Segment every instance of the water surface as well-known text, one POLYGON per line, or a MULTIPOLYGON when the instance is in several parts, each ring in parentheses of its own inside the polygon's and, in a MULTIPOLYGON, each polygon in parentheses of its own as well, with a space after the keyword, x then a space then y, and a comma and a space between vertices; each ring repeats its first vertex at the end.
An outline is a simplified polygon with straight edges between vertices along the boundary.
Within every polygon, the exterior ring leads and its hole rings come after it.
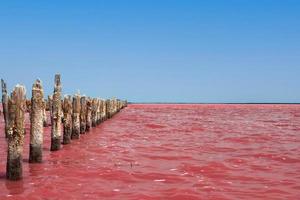
MULTIPOLYGON (((5 180, 6 150, 6 144, 3 131, 0 137, 0 199, 150 199, 170 199, 174 200, 197 199, 300 199, 300 106, 296 105, 140 105, 136 104, 129 106, 114 117, 89 132, 57 152, 50 152, 50 127, 45 128, 44 160, 42 164, 28 164, 29 127, 27 122, 27 132, 24 150, 24 177, 22 181, 14 182, 5 180)), ((1 130, 3 130, 3 115, 1 116, 1 130)))

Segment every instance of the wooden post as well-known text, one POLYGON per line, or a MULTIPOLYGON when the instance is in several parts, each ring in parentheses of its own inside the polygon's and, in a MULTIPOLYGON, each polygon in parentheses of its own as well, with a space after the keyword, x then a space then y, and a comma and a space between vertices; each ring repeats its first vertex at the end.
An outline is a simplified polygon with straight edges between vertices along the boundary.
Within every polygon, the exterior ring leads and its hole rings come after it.
POLYGON ((31 105, 30 118, 31 125, 30 134, 30 145, 29 162, 32 163, 38 163, 42 162, 42 154, 43 136, 44 106, 44 100, 43 98, 44 94, 42 86, 40 80, 35 80, 37 81, 33 84, 32 91, 31 105))
POLYGON ((115 102, 114 97, 111 101, 112 107, 111 105, 111 110, 112 114, 110 115, 114 116, 115 112, 115 102))
POLYGON ((113 114, 114 107, 114 103, 113 99, 110 99, 110 113, 111 119, 113 117, 114 113, 113 114))
POLYGON ((55 84, 53 96, 52 109, 52 115, 51 119, 52 123, 51 140, 51 151, 56 151, 60 149, 61 147, 61 103, 61 83, 60 76, 61 75, 57 74, 55 76, 55 84))
POLYGON ((112 101, 113 105, 113 115, 115 115, 116 111, 116 99, 114 97, 112 101))
POLYGON ((114 104, 114 116, 117 112, 117 100, 115 99, 113 100, 114 104))
POLYGON ((91 98, 88 97, 87 99, 87 103, 85 104, 87 104, 86 108, 87 106, 86 111, 86 131, 89 131, 92 125, 91 117, 92 113, 92 102, 91 98))
POLYGON ((99 125, 100 123, 100 116, 101 118, 100 113, 100 101, 101 100, 97 99, 97 110, 96 119, 97 117, 96 124, 99 125))
POLYGON ((106 113, 107 119, 110 119, 111 118, 110 113, 110 101, 108 98, 106 101, 106 113))
POLYGON ((7 179, 12 180, 18 180, 22 178, 22 157, 24 138, 25 122, 26 100, 26 91, 25 87, 21 85, 17 85, 12 93, 10 98, 8 100, 8 128, 7 132, 8 140, 8 147, 7 158, 6 175, 7 179))
POLYGON ((44 102, 43 117, 43 126, 46 127, 48 126, 47 118, 47 114, 46 110, 47 104, 45 100, 44 102))
POLYGON ((8 97, 9 99, 7 92, 7 86, 3 79, 1 79, 2 93, 2 102, 3 114, 5 122, 5 137, 7 138, 8 121, 8 97))
POLYGON ((98 109, 99 115, 98 120, 98 124, 100 124, 102 120, 102 104, 101 99, 98 99, 98 109))
POLYGON ((97 117, 96 119, 97 115, 96 117, 97 113, 97 100, 98 99, 94 98, 92 100, 92 127, 96 127, 97 123, 97 117))
POLYGON ((99 106, 98 108, 99 104, 98 103, 98 99, 96 99, 95 106, 95 114, 96 112, 95 117, 95 123, 96 125, 95 126, 99 125, 98 124, 98 116, 99 112, 98 114, 99 111, 98 110, 99 106))
POLYGON ((118 101, 120 100, 116 99, 115 102, 115 112, 118 113, 119 109, 118 108, 118 104, 119 102, 118 101))
POLYGON ((114 97, 113 102, 113 110, 114 116, 117 112, 117 101, 114 97))
POLYGON ((103 120, 104 122, 107 118, 106 113, 106 100, 103 99, 102 102, 103 108, 102 113, 103 111, 103 120))
POLYGON ((115 113, 118 113, 118 99, 115 99, 115 113))
POLYGON ((103 122, 104 120, 104 115, 105 117, 104 110, 104 100, 102 99, 100 99, 100 122, 103 122))
POLYGON ((64 97, 63 106, 64 119, 63 122, 64 126, 63 133, 63 144, 69 144, 71 142, 72 128, 72 105, 72 97, 69 95, 67 95, 64 97))
POLYGON ((64 111, 63 110, 64 98, 62 98, 61 101, 61 121, 63 125, 64 119, 64 111))
POLYGON ((79 94, 75 94, 73 98, 73 117, 72 115, 73 123, 73 127, 72 132, 71 139, 79 139, 80 137, 80 111, 81 107, 80 102, 80 96, 79 94))
POLYGON ((52 95, 48 95, 48 100, 47 104, 49 105, 47 105, 50 115, 51 118, 52 116, 52 111, 53 97, 52 95))
POLYGON ((86 132, 86 122, 87 108, 87 104, 86 97, 84 96, 82 96, 80 100, 81 107, 80 112, 80 133, 83 134, 86 132))

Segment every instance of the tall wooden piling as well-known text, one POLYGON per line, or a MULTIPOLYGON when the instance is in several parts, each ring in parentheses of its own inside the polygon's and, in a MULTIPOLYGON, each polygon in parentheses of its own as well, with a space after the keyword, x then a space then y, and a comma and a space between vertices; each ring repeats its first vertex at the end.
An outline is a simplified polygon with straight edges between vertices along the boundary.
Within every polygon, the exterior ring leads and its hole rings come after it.
POLYGON ((96 118, 95 116, 96 120, 95 118, 96 123, 96 127, 99 123, 99 100, 97 97, 96 104, 96 118))
POLYGON ((117 101, 114 97, 113 99, 113 115, 115 115, 117 111, 117 101))
POLYGON ((94 98, 92 100, 92 114, 91 112, 92 116, 92 127, 96 127, 97 123, 97 100, 98 99, 94 98))
POLYGON ((3 113, 5 124, 5 137, 7 138, 8 121, 8 97, 9 99, 7 92, 7 86, 3 79, 1 79, 2 95, 2 103, 3 113))
POLYGON ((110 99, 110 113, 111 119, 113 117, 114 113, 114 100, 112 99, 110 99))
POLYGON ((113 115, 115 115, 117 111, 116 109, 116 105, 117 103, 115 97, 113 100, 113 115))
POLYGON ((52 115, 52 111, 53 97, 52 95, 48 95, 47 105, 46 109, 46 111, 48 107, 48 109, 50 114, 50 118, 52 115))
POLYGON ((86 131, 89 131, 92 125, 92 117, 91 119, 92 115, 92 100, 89 98, 87 98, 86 109, 87 107, 86 112, 86 131))
POLYGON ((63 122, 64 126, 63 131, 63 144, 69 144, 71 142, 72 128, 72 115, 73 111, 72 97, 70 95, 66 95, 64 98, 63 105, 63 111, 64 115, 63 122))
POLYGON ((42 162, 42 153, 43 137, 43 133, 44 111, 44 94, 42 86, 40 80, 35 80, 37 81, 33 84, 32 91, 31 105, 30 120, 31 124, 30 135, 30 145, 29 162, 32 163, 38 163, 42 162))
POLYGON ((47 105, 46 101, 44 101, 43 117, 43 126, 46 127, 48 126, 47 115, 46 109, 47 105))
POLYGON ((82 96, 80 100, 81 107, 80 112, 80 133, 83 134, 86 132, 86 119, 87 115, 86 117, 87 113, 87 101, 85 96, 82 96))
POLYGON ((21 85, 17 85, 14 89, 11 95, 8 100, 8 125, 7 129, 8 143, 6 174, 7 179, 12 180, 18 180, 22 178, 22 157, 24 138, 25 122, 26 100, 26 91, 25 87, 21 85))
POLYGON ((101 114, 101 103, 100 99, 97 99, 97 112, 96 117, 97 119, 96 122, 98 126, 100 124, 101 114))
POLYGON ((112 111, 110 112, 112 112, 112 116, 116 115, 115 114, 115 99, 113 97, 111 104, 112 102, 112 109, 111 107, 112 111))
POLYGON ((114 117, 113 116, 113 99, 109 99, 109 108, 110 118, 114 117))
POLYGON ((116 112, 119 112, 120 110, 120 100, 118 98, 116 101, 116 112))
POLYGON ((102 122, 106 119, 104 119, 105 115, 105 111, 104 113, 105 109, 105 104, 103 99, 100 99, 100 122, 102 122))
POLYGON ((60 149, 61 147, 61 116, 61 107, 62 109, 61 102, 61 89, 62 91, 61 84, 60 76, 61 75, 57 74, 55 76, 55 84, 53 96, 52 105, 52 115, 51 119, 52 123, 51 140, 51 151, 55 151, 60 149))
POLYGON ((110 111, 110 99, 107 99, 106 102, 106 113, 107 119, 110 119, 111 118, 110 111))
POLYGON ((73 98, 73 112, 72 119, 73 125, 71 139, 79 139, 80 137, 80 111, 81 107, 80 102, 80 96, 79 94, 75 94, 73 98))

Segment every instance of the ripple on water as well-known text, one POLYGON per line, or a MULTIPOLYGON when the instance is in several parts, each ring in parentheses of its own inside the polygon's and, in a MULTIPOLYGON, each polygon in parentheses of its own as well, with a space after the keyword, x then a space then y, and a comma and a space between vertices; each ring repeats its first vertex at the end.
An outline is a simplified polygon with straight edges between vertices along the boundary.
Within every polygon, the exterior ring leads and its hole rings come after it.
MULTIPOLYGON (((45 128, 43 152, 45 161, 40 164, 28 164, 28 148, 29 134, 25 135, 24 154, 24 177, 22 181, 15 182, 5 181, 6 149, 6 141, 3 134, 0 135, 0 199, 125 199, 147 199, 151 200, 166 199, 177 200, 210 199, 299 199, 300 183, 300 159, 299 155, 300 145, 300 116, 300 105, 154 105, 141 105, 135 104, 128 107, 111 120, 107 121, 72 143, 56 152, 49 152, 51 127, 45 128)), ((26 128, 29 133, 29 119, 27 114, 26 128)), ((0 116, 0 126, 3 131, 3 116, 0 116)))

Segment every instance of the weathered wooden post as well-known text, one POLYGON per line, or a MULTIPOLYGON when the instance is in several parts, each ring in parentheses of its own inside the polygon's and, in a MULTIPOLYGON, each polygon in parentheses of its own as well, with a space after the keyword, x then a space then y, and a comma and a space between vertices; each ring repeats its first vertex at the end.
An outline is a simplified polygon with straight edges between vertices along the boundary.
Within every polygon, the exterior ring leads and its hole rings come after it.
POLYGON ((115 111, 117 114, 119 110, 118 107, 118 101, 120 100, 116 99, 115 102, 115 111))
POLYGON ((22 178, 22 157, 24 137, 25 123, 26 99, 26 91, 25 87, 21 85, 17 85, 14 89, 11 95, 8 100, 8 125, 7 129, 8 143, 6 174, 7 179, 12 180, 18 180, 22 178))
POLYGON ((64 113, 63 108, 64 100, 62 97, 61 102, 61 120, 62 124, 64 121, 64 113))
POLYGON ((7 86, 3 79, 1 79, 2 93, 2 102, 3 114, 5 122, 5 137, 7 138, 8 121, 8 97, 9 99, 7 92, 7 86))
POLYGON ((30 145, 29 162, 32 163, 38 163, 42 162, 42 153, 43 137, 44 107, 44 98, 43 100, 44 94, 43 89, 40 80, 35 80, 37 81, 33 84, 32 91, 31 105, 30 120, 31 124, 30 135, 30 145))
POLYGON ((106 103, 107 107, 107 114, 109 120, 111 117, 111 110, 110 112, 111 108, 111 103, 110 99, 107 99, 107 105, 106 103))
POLYGON ((55 76, 55 83, 53 96, 52 105, 52 115, 51 119, 52 123, 51 140, 51 151, 55 151, 60 149, 61 147, 61 107, 62 109, 61 102, 61 89, 62 91, 61 84, 60 76, 61 75, 57 74, 55 76))
POLYGON ((97 123, 97 100, 98 99, 94 98, 92 100, 92 127, 96 127, 97 123))
POLYGON ((104 98, 102 101, 103 108, 102 113, 103 111, 103 120, 104 122, 107 118, 106 113, 106 101, 104 98))
POLYGON ((113 114, 114 108, 114 102, 113 98, 111 99, 110 100, 110 113, 111 119, 113 117, 114 113, 113 114))
POLYGON ((96 118, 97 116, 96 124, 99 125, 100 124, 101 112, 100 111, 101 107, 100 102, 101 104, 100 99, 97 99, 97 113, 96 118))
POLYGON ((96 127, 99 123, 99 100, 97 97, 96 106, 96 127))
POLYGON ((115 107, 116 109, 115 104, 115 98, 113 98, 112 101, 112 116, 116 115, 115 114, 115 107))
MULTIPOLYGON (((48 99, 47 104, 49 105, 47 105, 50 115, 51 118, 52 116, 52 111, 53 97, 52 95, 48 95, 48 99)), ((52 124, 52 121, 51 122, 52 124)))
POLYGON ((87 113, 87 101, 85 96, 82 96, 80 100, 81 107, 80 112, 80 133, 83 134, 86 132, 86 119, 87 115, 86 117, 87 113))
POLYGON ((45 100, 44 101, 43 117, 43 126, 46 127, 48 126, 47 118, 47 114, 46 110, 47 104, 45 100))
POLYGON ((110 113, 110 99, 107 99, 106 102, 106 113, 107 119, 110 119, 111 118, 110 113))
POLYGON ((64 126, 63 133, 63 144, 69 144, 71 142, 72 128, 72 109, 73 111, 72 104, 72 97, 69 95, 67 95, 64 97, 63 106, 64 117, 63 122, 64 126))
POLYGON ((114 116, 116 112, 116 100, 114 97, 112 100, 112 116, 114 116))
POLYGON ((104 110, 105 106, 104 105, 104 100, 102 99, 100 99, 100 121, 103 122, 104 120, 105 115, 104 110))
POLYGON ((80 102, 80 96, 79 94, 75 94, 73 98, 73 113, 72 117, 73 123, 73 127, 72 132, 71 139, 79 139, 80 137, 80 111, 81 107, 80 102))
POLYGON ((114 99, 114 116, 117 112, 117 99, 114 99))
POLYGON ((106 111, 107 119, 111 118, 110 117, 110 110, 109 112, 110 108, 109 105, 110 107, 110 101, 108 98, 106 101, 106 111))
POLYGON ((113 100, 111 99, 109 99, 109 108, 110 118, 114 117, 113 116, 113 100))
POLYGON ((117 112, 117 99, 114 99, 114 116, 117 112))
POLYGON ((115 111, 117 114, 119 110, 118 109, 118 101, 120 100, 116 99, 115 102, 115 111))
POLYGON ((87 103, 85 104, 87 104, 86 109, 86 131, 89 131, 92 125, 91 117, 92 113, 92 102, 91 98, 88 97, 87 99, 87 103))

